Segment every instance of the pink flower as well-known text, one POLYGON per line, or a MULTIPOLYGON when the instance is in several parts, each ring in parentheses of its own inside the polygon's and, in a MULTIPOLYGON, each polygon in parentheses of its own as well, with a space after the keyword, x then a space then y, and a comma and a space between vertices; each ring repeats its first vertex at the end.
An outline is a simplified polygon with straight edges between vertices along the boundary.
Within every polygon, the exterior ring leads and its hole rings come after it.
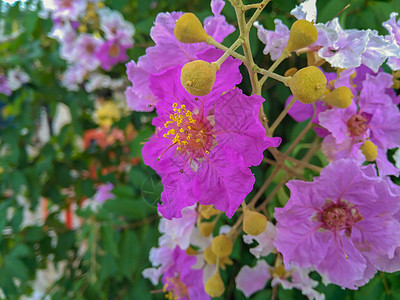
POLYGON ((97 50, 95 53, 96 58, 100 61, 101 67, 105 70, 110 70, 112 66, 113 66, 120 62, 125 62, 128 58, 126 51, 128 49, 133 45, 125 45, 121 44, 119 39, 113 39, 103 43, 97 50))
POLYGON ((83 67, 88 71, 92 71, 98 67, 100 63, 99 59, 95 55, 102 43, 102 39, 98 39, 93 36, 89 34, 81 34, 76 40, 73 47, 71 57, 73 61, 83 67))
MULTIPOLYGON (((155 169, 161 177, 164 188, 161 199, 163 203, 158 209, 165 218, 181 217, 182 207, 190 206, 198 202, 205 205, 213 204, 218 209, 226 212, 227 216, 231 217, 254 185, 254 177, 249 168, 260 163, 263 157, 263 151, 268 147, 275 147, 280 144, 281 138, 268 138, 258 118, 258 111, 264 99, 255 95, 249 97, 233 87, 242 80, 238 68, 241 62, 229 57, 222 65, 217 74, 213 89, 210 94, 202 97, 195 97, 187 93, 180 83, 181 67, 172 68, 158 75, 151 75, 150 82, 153 93, 161 100, 157 104, 157 112, 159 116, 153 119, 153 125, 157 126, 157 133, 145 145, 142 152, 145 163, 155 169)), ((219 50, 211 49, 200 55, 201 59, 211 62, 222 54, 219 50)))
POLYGON ((366 283, 374 274, 379 266, 372 261, 377 257, 386 256, 393 259, 396 249, 400 244, 400 224, 394 215, 400 210, 398 197, 392 193, 389 185, 386 180, 377 177, 373 166, 359 167, 355 161, 342 159, 332 163, 322 170, 320 177, 315 178, 313 182, 291 181, 287 184, 291 192, 291 196, 285 207, 275 209, 275 215, 277 222, 277 236, 275 240, 275 247, 282 253, 285 264, 292 263, 304 268, 313 267, 322 275, 326 275, 331 282, 347 288, 354 289, 366 283))
POLYGON ((97 188, 97 192, 95 195, 95 200, 100 203, 103 203, 108 200, 114 198, 114 195, 110 192, 113 190, 114 186, 112 183, 107 182, 106 184, 102 184, 97 188))
POLYGON ((0 93, 6 95, 6 96, 10 96, 12 94, 7 77, 3 74, 0 74, 0 93))

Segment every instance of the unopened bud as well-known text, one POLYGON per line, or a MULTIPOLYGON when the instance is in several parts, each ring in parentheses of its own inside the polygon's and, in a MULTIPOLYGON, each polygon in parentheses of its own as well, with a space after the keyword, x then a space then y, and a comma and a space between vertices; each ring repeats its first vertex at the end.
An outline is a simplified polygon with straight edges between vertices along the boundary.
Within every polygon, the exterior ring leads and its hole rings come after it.
POLYGON ((203 96, 209 94, 214 84, 217 70, 215 66, 207 62, 201 60, 197 60, 188 63, 184 65, 181 71, 181 81, 182 85, 189 94, 196 96, 203 96))
POLYGON ((211 245, 213 253, 219 257, 225 257, 229 256, 232 252, 233 247, 233 243, 232 242, 226 235, 222 234, 214 238, 211 245))
POLYGON ((213 222, 201 222, 199 226, 199 231, 202 236, 207 237, 210 235, 213 230, 215 226, 215 223, 213 222))
POLYGON ((199 19, 192 13, 185 13, 176 21, 174 30, 174 34, 177 40, 183 43, 194 43, 205 42, 208 36, 203 27, 199 19))
POLYGON ((369 140, 368 140, 364 142, 364 143, 360 148, 366 159, 366 161, 375 161, 375 160, 377 156, 377 147, 374 143, 369 140))
POLYGON ((216 215, 220 214, 220 211, 214 208, 213 205, 200 205, 199 211, 202 216, 206 219, 208 219, 213 216, 216 215))
POLYGON ((217 257, 213 251, 212 250, 211 246, 210 246, 206 248, 205 249, 203 255, 205 261, 209 264, 216 264, 217 258, 217 257))
POLYGON ((217 297, 221 296, 224 292, 225 291, 225 287, 221 277, 218 271, 216 271, 207 281, 204 287, 207 294, 211 296, 212 297, 217 297))
POLYGON ((308 66, 296 72, 289 82, 289 86, 294 96, 301 102, 305 104, 313 103, 323 96, 325 92, 326 88, 327 80, 325 76, 321 70, 314 66, 308 66))
POLYGON ((330 105, 334 107, 342 108, 343 109, 348 107, 352 103, 353 95, 351 91, 348 87, 344 86, 341 86, 328 93, 325 97, 325 102, 330 105))
POLYGON ((243 231, 248 234, 254 236, 256 236, 260 234, 265 231, 267 224, 267 220, 266 216, 258 212, 249 210, 250 209, 245 209, 244 212, 243 227, 243 231))
POLYGON ((286 49, 290 52, 306 47, 313 44, 317 41, 318 37, 318 32, 314 24, 308 21, 301 19, 294 22, 290 30, 289 39, 287 44, 286 49))

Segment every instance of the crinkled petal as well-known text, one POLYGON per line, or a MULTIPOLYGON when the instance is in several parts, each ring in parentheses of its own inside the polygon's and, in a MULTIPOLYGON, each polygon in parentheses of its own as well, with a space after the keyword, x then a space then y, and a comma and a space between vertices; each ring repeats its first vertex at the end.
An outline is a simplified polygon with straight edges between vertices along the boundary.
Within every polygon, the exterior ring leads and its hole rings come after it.
POLYGON ((225 1, 221 0, 211 0, 211 8, 214 16, 208 17, 204 20, 204 28, 207 33, 213 37, 216 41, 220 43, 230 34, 235 31, 235 27, 226 22, 225 17, 220 13, 225 5, 225 1))
POLYGON ((220 97, 215 106, 215 125, 214 130, 216 133, 216 139, 219 145, 228 145, 243 156, 245 163, 249 165, 257 165, 261 163, 263 156, 263 151, 268 147, 278 147, 281 141, 281 137, 271 138, 266 136, 265 130, 259 120, 259 110, 264 99, 256 95, 250 96, 244 95, 240 89, 235 89, 220 97))
POLYGON ((397 44, 387 41, 383 37, 378 35, 376 31, 369 31, 369 40, 366 49, 362 54, 361 62, 372 69, 374 72, 378 72, 379 68, 384 62, 388 58, 393 57, 400 58, 400 48, 397 44))
POLYGON ((230 147, 226 145, 218 145, 211 150, 209 155, 204 162, 200 165, 193 183, 194 194, 200 203, 206 205, 213 204, 218 210, 225 211, 227 216, 231 218, 248 193, 252 190, 255 179, 249 168, 244 163, 242 156, 235 151, 230 147))
POLYGON ((290 14, 294 16, 298 19, 304 19, 310 22, 315 22, 316 20, 317 15, 316 0, 306 0, 299 5, 295 7, 295 8, 291 10, 290 14))
POLYGON ((316 268, 317 271, 321 273, 325 273, 330 281, 335 284, 351 289, 357 289, 355 284, 358 280, 362 279, 367 265, 366 259, 360 253, 349 239, 345 237, 341 237, 336 239, 331 239, 331 243, 324 244, 327 250, 326 257, 320 262, 316 268))

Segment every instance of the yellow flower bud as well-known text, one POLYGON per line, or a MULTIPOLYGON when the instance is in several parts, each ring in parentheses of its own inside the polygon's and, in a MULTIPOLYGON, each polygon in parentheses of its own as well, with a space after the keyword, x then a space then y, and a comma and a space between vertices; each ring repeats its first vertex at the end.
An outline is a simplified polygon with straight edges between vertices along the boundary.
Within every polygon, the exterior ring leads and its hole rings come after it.
POLYGON ((342 108, 343 109, 348 107, 352 103, 353 95, 351 91, 348 87, 342 86, 341 86, 328 93, 325 97, 325 102, 330 105, 334 107, 342 108))
POLYGON ((250 209, 245 209, 244 212, 243 227, 243 231, 248 234, 251 235, 256 236, 260 234, 265 231, 267 224, 267 220, 266 216, 258 212, 249 210, 250 209))
POLYGON ((364 142, 364 143, 360 148, 366 159, 366 161, 375 161, 375 160, 377 156, 377 147, 374 143, 369 140, 368 140, 364 142))
POLYGON ((314 24, 308 21, 301 19, 294 22, 290 30, 289 39, 287 44, 286 49, 290 52, 309 46, 316 42, 318 37, 318 32, 314 24))
POLYGON ((225 291, 225 287, 221 277, 218 271, 216 271, 207 281, 204 288, 205 288, 206 293, 212 297, 217 297, 221 296, 224 292, 225 291))
POLYGON ((216 264, 217 258, 217 257, 212 250, 211 246, 205 248, 203 255, 205 261, 209 264, 216 264))
POLYGON ((289 81, 289 86, 294 96, 301 102, 305 104, 313 103, 323 96, 325 92, 326 88, 327 80, 325 76, 321 70, 314 66, 308 66, 296 72, 294 76, 289 81))
POLYGON ((222 234, 214 238, 211 245, 213 253, 219 257, 225 257, 229 256, 232 252, 233 247, 233 243, 232 242, 226 235, 222 234))
POLYGON ((183 43, 193 43, 206 42, 208 35, 205 31, 199 19, 192 13, 185 13, 176 21, 174 30, 174 34, 177 40, 183 43))
POLYGON ((213 205, 200 205, 199 210, 200 214, 206 219, 208 219, 213 216, 216 215, 220 214, 220 211, 214 208, 213 205))
POLYGON ((197 60, 188 63, 184 65, 181 71, 181 82, 186 91, 192 95, 197 96, 203 96, 209 94, 214 84, 217 70, 215 66, 207 62, 201 60, 197 60))
POLYGON ((199 231, 202 236, 207 237, 210 235, 214 228, 215 224, 214 222, 201 222, 199 226, 199 231))

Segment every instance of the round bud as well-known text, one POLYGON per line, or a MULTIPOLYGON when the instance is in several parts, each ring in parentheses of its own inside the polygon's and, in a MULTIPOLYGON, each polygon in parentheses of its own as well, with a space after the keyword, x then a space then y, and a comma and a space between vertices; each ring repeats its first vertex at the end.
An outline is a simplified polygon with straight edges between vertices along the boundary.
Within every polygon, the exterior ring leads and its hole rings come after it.
POLYGON ((207 281, 204 287, 207 294, 211 296, 212 297, 217 297, 221 296, 224 292, 225 291, 225 287, 221 277, 218 271, 216 271, 207 281))
POLYGON ((202 236, 207 237, 210 235, 214 228, 215 224, 214 222, 201 222, 199 226, 199 231, 202 236))
POLYGON ((174 34, 177 40, 183 43, 194 43, 205 42, 208 36, 203 27, 199 19, 192 13, 185 13, 176 21, 174 30, 174 34))
POLYGON ((366 159, 366 161, 375 161, 375 160, 377 156, 377 147, 374 143, 369 140, 368 140, 364 142, 364 143, 360 148, 366 159))
POLYGON ((219 257, 225 257, 229 256, 232 252, 233 247, 233 243, 232 242, 226 235, 222 234, 214 238, 211 245, 213 253, 219 257))
POLYGON ((259 235, 260 234, 265 231, 267 224, 267 220, 266 216, 258 212, 249 210, 250 209, 245 209, 244 211, 243 228, 244 232, 250 235, 255 236, 259 235))
POLYGON ((212 250, 211 246, 207 246, 209 247, 205 248, 203 255, 205 261, 209 264, 216 264, 217 258, 217 257, 212 250))
POLYGON ((299 101, 305 104, 313 103, 323 96, 325 92, 326 88, 327 80, 325 76, 321 70, 314 66, 309 66, 304 68, 297 71, 288 83, 292 93, 299 101))
POLYGON ((217 70, 215 66, 207 62, 201 60, 197 60, 188 63, 184 65, 181 71, 181 81, 182 85, 189 94, 196 96, 203 96, 209 94, 214 84, 217 70))
POLYGON ((352 103, 353 95, 351 91, 348 87, 342 86, 341 86, 328 93, 325 97, 325 102, 330 105, 334 107, 342 108, 343 109, 348 107, 352 103))
POLYGON ((290 30, 289 39, 287 44, 286 49, 290 52, 306 47, 313 44, 317 41, 318 36, 318 32, 314 24, 308 21, 301 19, 294 22, 290 30))

